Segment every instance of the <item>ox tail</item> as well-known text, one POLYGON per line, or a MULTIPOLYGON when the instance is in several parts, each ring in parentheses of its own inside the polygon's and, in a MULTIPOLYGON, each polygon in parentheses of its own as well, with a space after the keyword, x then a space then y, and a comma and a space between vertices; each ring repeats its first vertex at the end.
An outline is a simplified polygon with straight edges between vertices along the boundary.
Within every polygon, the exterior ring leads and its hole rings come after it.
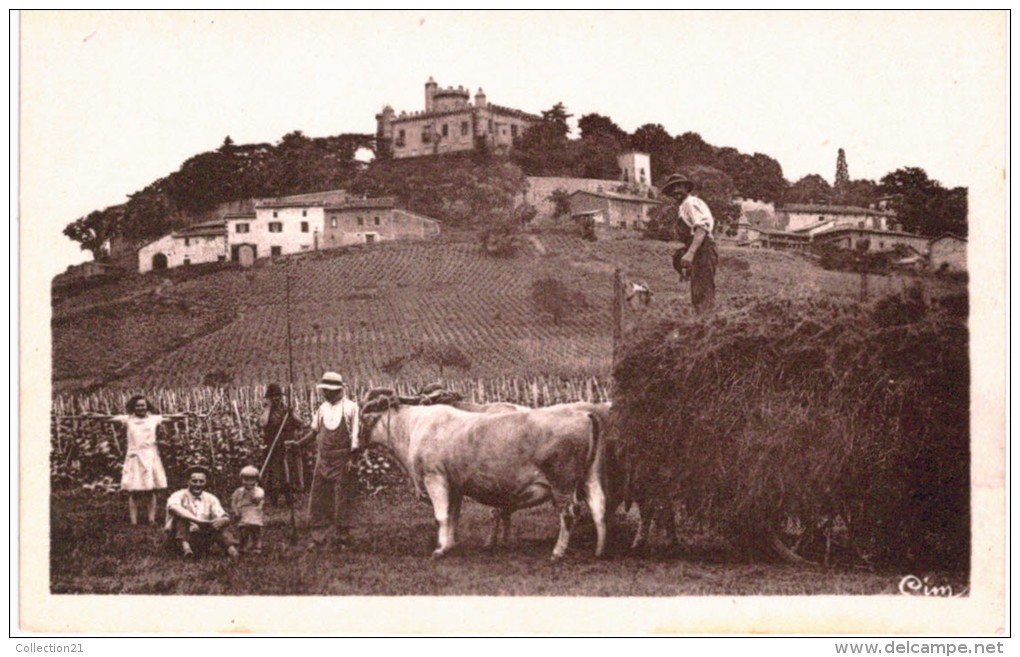
POLYGON ((591 421, 592 427, 592 439, 585 468, 586 480, 597 479, 605 495, 608 495, 608 483, 606 469, 607 462, 606 443, 601 423, 596 413, 591 412, 587 414, 591 421))

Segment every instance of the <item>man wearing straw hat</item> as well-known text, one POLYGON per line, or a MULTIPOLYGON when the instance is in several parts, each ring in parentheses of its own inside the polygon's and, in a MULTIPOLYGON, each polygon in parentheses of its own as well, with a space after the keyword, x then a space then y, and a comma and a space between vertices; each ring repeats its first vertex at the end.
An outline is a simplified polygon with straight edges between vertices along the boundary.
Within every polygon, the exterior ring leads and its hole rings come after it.
POLYGON ((674 266, 682 280, 690 278, 692 304, 696 313, 701 314, 709 312, 713 309, 715 300, 715 287, 714 278, 718 257, 712 233, 714 226, 714 220, 710 210, 705 202, 692 194, 695 184, 683 174, 671 174, 663 183, 661 189, 663 194, 679 202, 678 219, 692 231, 692 240, 685 252, 674 254, 674 266))
POLYGON ((302 446, 315 437, 317 444, 317 457, 312 479, 309 503, 310 525, 312 529, 312 541, 308 548, 314 548, 327 543, 330 526, 334 529, 333 546, 340 549, 347 548, 357 491, 357 480, 351 466, 351 451, 358 449, 359 411, 357 404, 344 396, 345 385, 341 374, 326 371, 317 386, 325 400, 314 415, 310 431, 300 440, 287 443, 287 446, 302 446))
POLYGON ((264 457, 264 476, 265 488, 271 504, 277 505, 281 491, 288 506, 293 503, 293 491, 302 490, 304 480, 302 460, 294 454, 288 454, 283 446, 294 439, 305 428, 304 424, 294 416, 293 410, 286 404, 281 387, 275 383, 270 383, 267 388, 264 407, 260 420, 267 451, 264 457))

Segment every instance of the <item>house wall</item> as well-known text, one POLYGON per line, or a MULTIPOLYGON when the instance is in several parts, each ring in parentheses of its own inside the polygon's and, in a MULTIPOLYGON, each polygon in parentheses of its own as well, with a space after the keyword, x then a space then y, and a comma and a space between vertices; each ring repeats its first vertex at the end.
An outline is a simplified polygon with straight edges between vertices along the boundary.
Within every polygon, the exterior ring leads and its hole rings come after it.
POLYGON ((850 227, 877 230, 889 230, 887 217, 859 214, 830 213, 820 212, 783 212, 787 219, 785 230, 790 231, 795 231, 810 227, 825 221, 835 220, 835 227, 850 227))
POLYGON ((160 252, 167 257, 167 268, 174 268, 184 265, 186 260, 191 264, 198 264, 218 261, 222 257, 226 260, 227 252, 226 238, 222 236, 195 236, 183 237, 171 234, 142 247, 138 252, 138 270, 142 274, 153 270, 153 257, 160 252))
POLYGON ((568 195, 576 191, 588 191, 592 192, 612 190, 621 185, 622 181, 565 177, 540 177, 532 176, 527 178, 528 187, 524 195, 524 201, 535 207, 538 212, 535 219, 551 219, 555 210, 555 204, 547 198, 557 189, 564 189, 568 195))
POLYGON ((937 271, 942 269, 944 264, 950 271, 967 271, 967 242, 954 238, 942 238, 932 242, 930 248, 930 260, 932 270, 937 271))
POLYGON ((272 254, 273 247, 279 247, 281 256, 316 249, 317 240, 323 235, 324 215, 323 207, 256 207, 255 218, 228 218, 227 223, 227 251, 232 254, 234 245, 251 244, 257 246, 257 258, 266 257, 272 254), (279 222, 283 225, 281 232, 270 232, 269 227, 270 222, 279 222), (238 232, 238 224, 248 224, 248 232, 238 232), (301 227, 302 221, 307 223, 307 231, 302 231, 301 227))
POLYGON ((815 238, 818 242, 846 249, 857 249, 862 242, 867 240, 868 244, 867 251, 872 253, 892 251, 898 245, 908 246, 921 254, 927 254, 929 246, 928 238, 911 235, 903 235, 892 233, 853 231, 846 231, 832 239, 825 239, 825 232, 815 238))
POLYGON ((437 221, 394 208, 344 208, 342 209, 327 209, 325 216, 325 226, 320 248, 329 248, 369 242, 370 237, 377 241, 420 238, 440 233, 437 221))

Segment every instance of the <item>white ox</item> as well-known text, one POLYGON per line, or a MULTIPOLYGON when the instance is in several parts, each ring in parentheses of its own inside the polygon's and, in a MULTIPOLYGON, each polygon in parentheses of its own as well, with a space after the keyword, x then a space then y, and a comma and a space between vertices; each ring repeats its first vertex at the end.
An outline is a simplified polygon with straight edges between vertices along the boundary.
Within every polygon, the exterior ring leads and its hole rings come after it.
MULTIPOLYGON (((606 517, 609 522, 621 504, 627 503, 628 509, 632 500, 626 500, 626 476, 624 456, 616 431, 612 430, 610 422, 611 403, 572 402, 543 407, 543 410, 555 412, 563 411, 592 413, 598 418, 605 438, 606 452, 606 517)), ((671 504, 667 501, 655 499, 640 499, 633 502, 638 508, 638 528, 630 548, 637 551, 643 548, 653 525, 657 520, 666 534, 674 550, 680 546, 671 504)), ((511 510, 492 509, 492 525, 486 545, 491 547, 497 543, 501 533, 507 541, 511 532, 511 510)), ((500 413, 515 405, 496 403, 477 408, 475 412, 500 413)))
POLYGON ((575 505, 583 499, 588 504, 597 532, 596 556, 602 556, 605 544, 605 445, 596 416, 584 412, 542 409, 494 414, 475 413, 441 405, 417 406, 404 404, 395 396, 372 392, 363 404, 365 445, 379 443, 387 446, 407 471, 419 496, 424 490, 432 504, 438 525, 438 546, 432 556, 443 556, 455 546, 461 503, 464 496, 510 513, 551 501, 560 517, 560 532, 552 554, 556 560, 565 554, 575 519, 575 505))

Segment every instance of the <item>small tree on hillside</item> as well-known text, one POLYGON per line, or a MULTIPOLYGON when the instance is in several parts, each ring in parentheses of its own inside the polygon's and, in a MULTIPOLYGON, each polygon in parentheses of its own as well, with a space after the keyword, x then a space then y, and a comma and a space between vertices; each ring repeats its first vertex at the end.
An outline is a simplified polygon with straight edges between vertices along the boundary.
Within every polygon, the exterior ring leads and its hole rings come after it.
POLYGON ((451 344, 430 342, 421 345, 418 351, 418 359, 425 364, 434 365, 439 369, 439 375, 444 377, 444 368, 453 367, 466 371, 471 369, 472 363, 471 359, 456 346, 451 344))
POLYGON ((570 196, 566 189, 562 188, 556 188, 546 199, 554 204, 553 218, 557 218, 570 215, 570 196))
POLYGON ((531 287, 531 296, 534 304, 539 312, 546 313, 552 317, 554 324, 559 325, 564 316, 570 311, 583 306, 585 302, 583 296, 580 292, 572 291, 561 281, 553 277, 545 277, 534 282, 531 287))

